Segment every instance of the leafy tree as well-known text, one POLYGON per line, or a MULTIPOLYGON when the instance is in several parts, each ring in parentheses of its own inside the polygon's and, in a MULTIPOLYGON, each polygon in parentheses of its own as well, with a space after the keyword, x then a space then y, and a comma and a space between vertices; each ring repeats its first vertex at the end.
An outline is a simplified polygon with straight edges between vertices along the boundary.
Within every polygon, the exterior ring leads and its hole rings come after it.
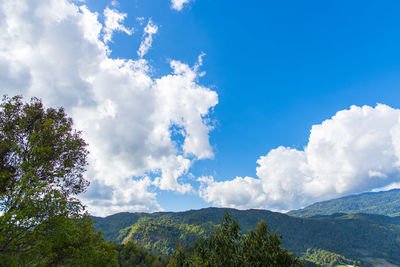
POLYGON ((219 226, 211 237, 205 239, 200 241, 196 245, 196 252, 197 256, 194 262, 198 262, 205 266, 242 266, 243 259, 242 258, 242 241, 240 231, 240 227, 236 220, 226 212, 219 226))
POLYGON ((94 230, 92 220, 87 216, 75 218, 68 218, 60 216, 53 219, 51 223, 46 222, 45 226, 41 225, 40 230, 43 232, 38 234, 33 253, 30 253, 29 257, 20 257, 19 263, 24 263, 27 265, 52 266, 118 266, 118 262, 117 258, 118 254, 115 243, 105 242, 100 231, 96 233, 94 230))
POLYGON ((149 266, 154 267, 162 267, 166 265, 163 261, 161 257, 146 251, 143 247, 132 241, 130 241, 125 244, 116 246, 119 254, 118 259, 119 266, 124 267, 145 267, 149 266))
POLYGON ((220 224, 211 236, 199 241, 195 246, 194 251, 191 255, 187 255, 179 246, 174 254, 170 259, 169 266, 233 266, 301 266, 302 264, 294 255, 285 250, 280 247, 280 238, 274 233, 269 233, 267 225, 264 221, 260 221, 255 231, 251 231, 243 236, 240 232, 240 227, 236 220, 230 216, 228 212, 226 212, 220 224))
POLYGON ((169 258, 168 267, 184 267, 189 266, 187 253, 183 248, 181 244, 181 242, 177 243, 177 247, 173 255, 169 258))
POLYGON ((265 221, 261 220, 254 231, 250 231, 247 235, 244 235, 242 240, 243 244, 243 261, 249 266, 296 266, 300 265, 299 260, 286 250, 280 247, 281 243, 281 236, 278 237, 276 233, 270 233, 267 225, 265 221))
POLYGON ((85 191, 89 183, 83 176, 87 163, 86 159, 88 154, 87 145, 78 131, 72 129, 72 119, 67 116, 63 108, 45 108, 40 100, 33 97, 29 103, 23 103, 21 96, 10 97, 4 96, 0 106, 0 262, 10 265, 78 265, 86 259, 86 265, 97 265, 91 256, 101 253, 97 257, 106 261, 116 259, 116 252, 112 251, 112 245, 105 243, 101 235, 94 232, 92 221, 84 212, 84 208, 76 196, 85 191))

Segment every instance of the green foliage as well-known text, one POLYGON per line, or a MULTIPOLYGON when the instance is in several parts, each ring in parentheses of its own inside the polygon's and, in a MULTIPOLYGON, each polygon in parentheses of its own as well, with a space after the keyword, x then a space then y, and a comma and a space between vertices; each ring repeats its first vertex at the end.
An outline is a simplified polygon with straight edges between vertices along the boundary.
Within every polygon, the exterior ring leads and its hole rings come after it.
POLYGON ((122 243, 125 243, 132 240, 141 245, 149 251, 165 256, 172 255, 177 240, 181 241, 183 246, 186 247, 192 246, 199 237, 202 237, 211 232, 214 227, 212 224, 206 223, 199 225, 192 225, 180 223, 178 221, 166 216, 157 218, 143 217, 138 220, 137 223, 130 227, 122 230, 120 234, 125 234, 122 243))
POLYGON ((222 219, 221 223, 210 237, 200 240, 195 247, 195 256, 192 261, 198 265, 209 266, 242 266, 243 260, 243 250, 242 237, 240 233, 240 227, 236 220, 234 220, 227 212, 222 219))
POLYGON ((299 260, 286 250, 281 248, 281 236, 279 237, 274 233, 270 233, 267 224, 262 219, 255 230, 256 231, 251 231, 243 237, 243 249, 244 261, 247 266, 301 266, 299 260))
POLYGON ((124 229, 135 224, 139 219, 139 218, 145 214, 142 213, 133 213, 123 212, 109 216, 105 219, 100 217, 92 217, 95 223, 95 230, 104 229, 104 239, 111 241, 121 242, 125 236, 122 237, 122 239, 119 239, 121 229, 124 229))
POLYGON ((133 266, 140 267, 159 267, 166 266, 166 264, 161 257, 146 251, 144 248, 134 242, 130 241, 122 245, 117 245, 118 255, 118 262, 119 266, 124 267, 135 267, 133 266))
POLYGON ((34 253, 27 254, 19 257, 19 261, 28 265, 49 266, 117 266, 117 252, 113 243, 105 242, 101 232, 95 233, 92 221, 87 215, 81 218, 71 218, 61 217, 53 218, 51 223, 47 223, 41 225, 40 230, 44 232, 38 234, 35 243, 34 253))
MULTIPOLYGON (((157 235, 170 241, 158 242, 157 251, 163 251, 164 255, 170 255, 176 247, 176 240, 182 240, 181 246, 186 250, 193 245, 193 235, 184 234, 179 229, 178 225, 186 224, 192 227, 201 226, 204 231, 199 237, 207 237, 213 232, 223 216, 226 209, 236 219, 243 229, 243 233, 248 233, 261 219, 268 223, 269 229, 273 229, 278 234, 284 236, 281 246, 299 256, 304 254, 308 248, 316 248, 342 255, 348 259, 362 261, 368 258, 375 259, 385 259, 394 264, 400 265, 400 217, 391 217, 368 214, 339 214, 309 218, 298 218, 279 213, 262 210, 243 210, 212 208, 193 210, 185 212, 142 214, 124 214, 124 218, 135 217, 147 217, 160 224, 157 232, 152 232, 149 228, 150 224, 135 228, 135 235, 139 243, 142 237, 147 240, 145 248, 151 251, 154 243, 158 241, 157 235), (163 227, 161 221, 167 218, 170 223, 163 227), (160 228, 164 233, 160 236, 160 228)), ((131 226, 120 232, 122 240, 127 237, 131 229, 138 225, 138 221, 131 226)), ((113 226, 114 215, 101 219, 103 225, 109 224, 113 226)), ((103 228, 106 233, 107 228, 103 228)))
POLYGON ((168 263, 168 267, 185 267, 189 266, 188 258, 190 257, 190 253, 187 252, 189 251, 185 251, 180 242, 178 243, 177 241, 177 245, 176 249, 171 257, 169 257, 168 263))
POLYGON ((346 266, 351 265, 360 266, 362 262, 348 259, 345 257, 336 253, 335 253, 320 249, 314 249, 308 248, 303 258, 304 259, 310 261, 319 265, 326 266, 337 266, 342 265, 346 266))
POLYGON ((52 108, 45 109, 39 99, 34 98, 28 103, 23 103, 20 96, 10 98, 5 96, 0 106, 0 262, 9 266, 102 266, 106 264, 114 267, 117 263, 117 254, 113 244, 108 243, 103 240, 101 233, 94 233, 92 220, 84 212, 84 208, 75 195, 86 191, 88 183, 82 176, 86 166, 87 150, 85 141, 80 137, 80 133, 72 129, 72 120, 67 116, 62 108, 56 109, 52 108))
POLYGON ((274 233, 269 233, 267 225, 264 221, 260 221, 255 231, 251 231, 244 235, 240 233, 240 227, 236 220, 226 213, 223 218, 221 223, 213 233, 212 235, 202 240, 198 241, 192 254, 188 256, 183 252, 181 247, 178 246, 177 250, 170 259, 169 266, 212 266, 219 267, 230 266, 234 267, 245 266, 301 266, 301 262, 286 250, 280 247, 280 238, 274 233))
POLYGON ((378 192, 372 192, 348 196, 341 198, 320 202, 311 205, 303 209, 291 211, 287 214, 294 216, 301 217, 309 217, 317 215, 330 215, 336 213, 358 213, 377 214, 389 216, 400 216, 400 189, 393 189, 393 190, 378 192))

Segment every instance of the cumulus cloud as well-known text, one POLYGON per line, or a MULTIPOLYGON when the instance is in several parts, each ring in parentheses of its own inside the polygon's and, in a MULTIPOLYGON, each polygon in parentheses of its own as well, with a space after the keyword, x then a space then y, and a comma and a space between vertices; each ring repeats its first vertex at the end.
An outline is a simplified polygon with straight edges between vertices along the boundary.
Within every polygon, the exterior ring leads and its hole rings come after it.
POLYGON ((152 44, 153 38, 152 40, 152 35, 156 34, 158 30, 158 26, 156 25, 149 19, 148 23, 144 29, 144 33, 143 36, 144 40, 141 43, 138 51, 137 52, 138 56, 142 58, 147 53, 150 48, 152 44))
MULTIPOLYGON (((110 214, 119 211, 153 211, 163 209, 156 200, 155 187, 184 193, 193 192, 193 188, 185 182, 184 178, 194 160, 213 157, 213 153, 208 134, 211 129, 206 118, 210 111, 218 102, 217 94, 209 89, 198 84, 199 74, 197 64, 193 68, 179 61, 171 61, 172 73, 155 79, 148 73, 151 68, 145 59, 110 59, 107 43, 112 40, 112 32, 116 30, 131 34, 131 30, 122 25, 123 20, 127 15, 108 8, 104 12, 106 24, 99 23, 98 14, 89 10, 86 6, 73 3, 66 0, 44 0, 40 1, 22 0, 5 0, 0 3, 0 80, 1 92, 11 95, 22 94, 26 97, 35 96, 42 98, 46 105, 57 106, 64 106, 75 122, 75 127, 83 131, 84 137, 89 144, 90 155, 87 176, 92 184, 83 199, 92 213, 99 215, 110 214), (182 142, 175 142, 173 128, 179 127, 182 142)), ((154 34, 154 28, 148 25, 149 35, 154 34)))
POLYGON ((286 147, 279 147, 270 151, 267 155, 258 158, 257 178, 239 177, 229 181, 217 182, 212 179, 201 180, 200 197, 219 206, 226 206, 242 208, 264 208, 280 210, 285 210, 297 208, 319 201, 354 193, 369 191, 379 188, 393 188, 400 183, 400 110, 379 103, 376 107, 365 106, 361 107, 353 106, 349 109, 337 112, 335 116, 318 125, 314 125, 311 130, 308 143, 304 150, 298 150, 286 147))
POLYGON ((183 9, 184 4, 186 4, 190 2, 190 0, 171 0, 172 8, 179 11, 183 9))
POLYGON ((251 203, 251 208, 261 208, 265 206, 266 196, 263 191, 261 180, 248 177, 237 177, 233 180, 228 181, 216 182, 213 177, 202 177, 197 180, 202 183, 201 184, 199 192, 200 197, 209 202, 213 202, 215 205, 225 207, 245 209, 249 207, 247 203, 251 203))

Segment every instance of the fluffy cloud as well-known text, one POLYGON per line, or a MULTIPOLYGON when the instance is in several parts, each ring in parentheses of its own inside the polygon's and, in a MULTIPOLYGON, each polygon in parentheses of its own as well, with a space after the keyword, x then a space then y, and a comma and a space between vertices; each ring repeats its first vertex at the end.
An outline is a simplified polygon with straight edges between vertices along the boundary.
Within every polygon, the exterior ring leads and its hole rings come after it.
MULTIPOLYGON (((47 105, 65 107, 74 120, 75 126, 83 131, 84 137, 89 142, 90 159, 87 177, 92 181, 84 200, 94 214, 103 215, 119 211, 135 210, 152 211, 162 209, 156 200, 155 186, 165 190, 173 190, 183 193, 192 192, 193 188, 183 180, 194 160, 213 157, 213 153, 209 141, 208 134, 211 128, 206 119, 209 112, 218 102, 217 94, 209 89, 198 84, 198 65, 191 67, 178 61, 171 61, 172 72, 168 75, 155 79, 148 73, 151 68, 145 59, 110 59, 107 43, 111 41, 113 31, 122 31, 131 35, 131 30, 122 25, 126 15, 110 9, 104 10, 105 26, 99 22, 97 13, 91 12, 86 6, 79 6, 66 0, 7 0, 0 3, 0 80, 1 92, 11 95, 22 94, 26 97, 35 96, 42 98, 47 105), (180 135, 181 142, 173 141, 176 134, 180 135), (180 129, 177 133, 174 129, 180 129)), ((149 22, 144 39, 146 47, 139 56, 144 55, 151 45, 151 34, 155 33, 156 26, 149 22)))
POLYGON ((179 11, 183 9, 184 4, 186 4, 190 2, 190 0, 171 0, 172 8, 179 11))
POLYGON ((241 177, 237 177, 233 180, 230 181, 216 182, 213 177, 202 177, 197 180, 202 183, 200 187, 199 194, 202 198, 209 202, 213 202, 216 206, 235 208, 244 209, 249 208, 249 203, 251 203, 251 208, 263 208, 267 199, 263 191, 261 180, 248 177, 243 178, 241 177))
POLYGON ((391 188, 400 182, 400 110, 379 103, 376 107, 365 106, 361 107, 353 106, 348 110, 339 111, 336 115, 320 124, 312 127, 307 145, 302 151, 286 147, 279 147, 270 151, 267 155, 259 158, 257 170, 257 178, 242 178, 238 177, 231 181, 217 182, 210 178, 201 180, 200 195, 206 200, 220 206, 226 206, 242 208, 264 208, 282 210, 298 208, 316 201, 342 196, 348 194, 370 191, 379 188, 391 188))

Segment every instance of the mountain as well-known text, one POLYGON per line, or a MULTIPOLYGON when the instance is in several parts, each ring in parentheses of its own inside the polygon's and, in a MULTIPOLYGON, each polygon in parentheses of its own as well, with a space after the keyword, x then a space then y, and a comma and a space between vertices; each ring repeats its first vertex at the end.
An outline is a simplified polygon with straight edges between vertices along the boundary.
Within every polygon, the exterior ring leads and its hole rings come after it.
POLYGON ((242 210, 215 208, 209 208, 183 212, 137 213, 121 213, 103 218, 99 217, 93 217, 96 229, 101 228, 108 240, 125 243, 130 240, 134 240, 150 251, 165 255, 170 255, 176 247, 177 242, 181 242, 183 247, 192 247, 196 239, 209 235, 222 218, 226 210, 240 223, 243 233, 256 226, 262 218, 269 225, 270 229, 283 236, 282 246, 300 256, 313 258, 318 254, 340 255, 334 257, 358 261, 386 260, 394 264, 400 264, 400 217, 392 217, 370 214, 347 214, 339 213, 328 215, 316 216, 312 218, 301 218, 264 210, 242 210))
POLYGON ((393 190, 378 192, 372 192, 348 196, 336 199, 315 203, 305 208, 288 212, 288 215, 300 217, 309 217, 317 215, 328 215, 336 213, 358 213, 377 214, 389 216, 400 216, 400 189, 393 189, 393 190))

